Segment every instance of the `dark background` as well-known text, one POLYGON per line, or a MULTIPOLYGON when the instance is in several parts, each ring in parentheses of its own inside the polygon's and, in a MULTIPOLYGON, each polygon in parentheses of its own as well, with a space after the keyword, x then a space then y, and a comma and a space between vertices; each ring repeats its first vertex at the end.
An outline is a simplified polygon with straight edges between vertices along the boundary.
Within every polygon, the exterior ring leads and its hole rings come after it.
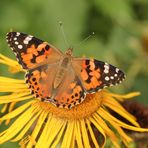
MULTIPOLYGON (((21 32, 33 35, 41 39, 49 42, 63 51, 67 50, 67 45, 65 44, 63 35, 59 26, 59 21, 62 21, 66 36, 69 46, 74 46, 74 56, 81 56, 92 57, 100 60, 105 61, 114 65, 125 71, 127 78, 120 86, 112 87, 112 91, 118 93, 127 93, 133 91, 140 91, 141 95, 135 99, 144 104, 148 104, 148 0, 83 0, 32 0, 28 1, 24 0, 6 0, 4 1, 0 0, 0 53, 1 53, 11 58, 15 59, 15 57, 10 48, 9 49, 5 40, 6 33, 11 30, 21 32), (79 44, 83 40, 93 32, 96 34, 88 40, 79 44)), ((9 76, 23 79, 23 74, 10 74, 6 67, 0 65, 0 76, 9 76)), ((0 148, 18 147, 18 144, 14 143, 7 143, 0 146, 0 148)), ((4 127, 0 127, 2 132, 4 127)))

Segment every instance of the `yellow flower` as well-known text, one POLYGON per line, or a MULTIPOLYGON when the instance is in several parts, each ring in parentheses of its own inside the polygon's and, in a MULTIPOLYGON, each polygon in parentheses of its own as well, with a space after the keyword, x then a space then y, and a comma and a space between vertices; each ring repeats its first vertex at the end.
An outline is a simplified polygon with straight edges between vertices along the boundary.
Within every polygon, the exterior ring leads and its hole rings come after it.
MULTIPOLYGON (((1 76, 0 79, 0 92, 8 93, 6 95, 0 96, 0 104, 4 105, 2 110, 3 114, 7 108, 9 112, 0 118, 0 122, 6 121, 7 125, 11 119, 15 120, 7 129, 0 133, 0 144, 9 141, 15 142, 20 141, 21 147, 25 147, 29 148, 33 147, 38 148, 44 147, 45 148, 54 148, 59 145, 63 148, 72 148, 77 147, 81 148, 96 147, 103 147, 106 143, 106 139, 109 138, 115 147, 120 147, 120 142, 122 142, 126 145, 133 140, 125 133, 123 129, 141 132, 147 132, 147 129, 140 128, 134 116, 127 112, 120 104, 120 102, 126 99, 139 95, 139 92, 132 93, 125 95, 121 95, 115 94, 105 90, 89 95, 88 94, 86 98, 81 104, 76 106, 71 109, 63 109, 56 107, 49 103, 40 102, 38 99, 34 99, 27 87, 24 80, 20 80, 1 76), (113 116, 110 111, 116 112, 120 116, 127 120, 128 122, 124 122, 113 116), (19 107, 14 107, 14 105, 20 103, 19 107)), ((23 71, 16 62, 0 54, 0 62, 9 66, 12 72, 16 72, 23 71)))

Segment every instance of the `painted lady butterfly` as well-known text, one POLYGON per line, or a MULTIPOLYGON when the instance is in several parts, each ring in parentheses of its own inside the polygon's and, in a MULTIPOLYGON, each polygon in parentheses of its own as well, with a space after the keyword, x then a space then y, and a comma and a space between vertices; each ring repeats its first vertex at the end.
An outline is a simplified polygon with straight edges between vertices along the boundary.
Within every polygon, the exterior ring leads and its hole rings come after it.
POLYGON ((19 63, 21 64, 22 68, 27 70, 26 76, 26 82, 31 90, 33 95, 35 93, 36 98, 40 98, 41 101, 46 102, 50 102, 58 107, 67 108, 71 108, 76 105, 81 103, 85 98, 87 94, 94 93, 108 86, 115 85, 122 82, 125 77, 123 72, 117 68, 107 63, 93 59, 83 58, 77 58, 72 56, 72 48, 69 48, 64 54, 58 49, 48 43, 29 35, 23 33, 15 32, 9 32, 7 35, 7 41, 9 45, 12 49, 16 56, 19 63))

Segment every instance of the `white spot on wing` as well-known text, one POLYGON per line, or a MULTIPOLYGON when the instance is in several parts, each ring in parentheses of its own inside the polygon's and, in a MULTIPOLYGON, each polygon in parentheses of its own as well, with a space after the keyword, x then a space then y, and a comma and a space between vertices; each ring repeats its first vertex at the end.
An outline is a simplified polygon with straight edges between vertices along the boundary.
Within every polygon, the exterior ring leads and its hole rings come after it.
POLYGON ((104 68, 104 73, 107 73, 105 74, 109 73, 109 64, 105 63, 104 68))
POLYGON ((13 51, 15 50, 11 47, 10 46, 11 50, 13 50, 13 51))
POLYGON ((15 56, 17 56, 17 54, 18 53, 14 52, 15 56))
POLYGON ((17 31, 16 36, 19 36, 21 34, 18 32, 17 31))
POLYGON ((17 46, 19 44, 16 40, 15 43, 17 46))
POLYGON ((22 45, 18 45, 18 48, 21 49, 24 47, 22 45))
POLYGON ((29 41, 32 40, 32 36, 27 36, 24 41, 24 44, 28 44, 29 41))
POLYGON ((104 65, 105 69, 109 69, 109 65, 104 65))
POLYGON ((109 73, 109 70, 107 69, 105 69, 104 72, 104 73, 108 74, 106 73, 109 73))
POLYGON ((29 41, 33 38, 29 36, 24 39, 29 41))
POLYGON ((115 77, 117 77, 117 74, 114 74, 115 77))
POLYGON ((119 71, 119 69, 117 67, 116 70, 117 74, 119 71))
POLYGON ((26 40, 24 40, 24 44, 28 44, 28 41, 26 40))
POLYGON ((114 77, 112 76, 109 78, 114 79, 114 77))
POLYGON ((109 77, 107 75, 105 78, 106 81, 109 81, 109 77))

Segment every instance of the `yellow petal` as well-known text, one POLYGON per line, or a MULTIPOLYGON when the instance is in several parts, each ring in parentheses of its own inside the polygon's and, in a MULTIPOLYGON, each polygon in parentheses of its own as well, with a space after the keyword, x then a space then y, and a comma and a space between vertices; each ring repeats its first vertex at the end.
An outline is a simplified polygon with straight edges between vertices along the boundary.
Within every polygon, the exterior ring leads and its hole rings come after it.
POLYGON ((64 136, 61 146, 61 148, 69 148, 71 143, 72 137, 72 135, 74 131, 74 121, 71 121, 67 123, 67 126, 64 136))
POLYGON ((114 100, 115 101, 111 100, 109 101, 104 102, 105 107, 106 106, 118 114, 126 119, 134 125, 138 127, 139 127, 139 125, 135 120, 137 119, 134 117, 129 113, 118 103, 114 100))
POLYGON ((105 115, 105 113, 108 117, 109 118, 116 122, 118 125, 124 128, 135 131, 142 132, 148 132, 148 129, 146 128, 142 128, 129 125, 125 123, 114 117, 109 113, 107 111, 103 110, 100 108, 99 114, 101 115, 105 115))
POLYGON ((25 80, 14 79, 12 78, 4 77, 0 76, 0 83, 4 83, 7 84, 5 83, 9 84, 13 84, 11 83, 18 84, 23 84, 21 83, 25 84, 25 80))
MULTIPOLYGON (((89 119, 91 122, 102 135, 103 137, 103 142, 101 144, 99 143, 101 146, 102 147, 104 147, 106 142, 106 135, 104 129, 103 131, 103 127, 102 129, 101 126, 95 121, 97 120, 94 120, 91 116, 89 119)), ((100 124, 101 124, 101 123, 100 122, 100 124)))
MULTIPOLYGON (((128 136, 127 136, 123 130, 122 131, 122 127, 121 129, 120 126, 113 120, 105 114, 104 113, 100 113, 100 116, 105 120, 109 122, 114 128, 115 129, 117 130, 121 137, 124 142, 126 140, 127 143, 131 142, 133 140, 128 136)), ((105 109, 104 112, 106 112, 105 109)), ((102 110, 103 110, 103 109, 102 108, 102 110)))
POLYGON ((118 108, 116 109, 120 110, 126 114, 128 114, 128 116, 134 120, 136 120, 136 118, 131 114, 127 112, 119 102, 112 97, 111 96, 107 96, 109 97, 106 97, 106 99, 103 99, 103 104, 106 105, 106 103, 109 108, 110 106, 110 109, 118 108))
MULTIPOLYGON (((48 113, 46 112, 42 112, 36 124, 32 134, 31 137, 36 140, 40 133, 41 129, 44 125, 46 123, 45 119, 46 120, 48 113)), ((34 143, 31 142, 33 141, 29 141, 28 146, 27 144, 27 148, 32 148, 32 147, 34 143)))
POLYGON ((120 95, 108 92, 107 91, 107 95, 109 95, 116 98, 116 99, 120 100, 124 101, 123 100, 127 99, 131 99, 132 98, 140 95, 140 92, 135 92, 129 93, 125 95, 120 95))
MULTIPOLYGON (((62 127, 62 128, 57 135, 57 136, 54 140, 52 146, 51 144, 51 148, 55 148, 57 146, 61 139, 64 133, 65 127, 66 129, 67 122, 64 122, 63 126, 62 127)), ((82 146, 82 148, 83 148, 83 147, 82 146)))
POLYGON ((1 113, 4 113, 6 110, 8 106, 8 104, 4 104, 3 108, 1 109, 1 113))
POLYGON ((79 120, 76 120, 75 123, 75 133, 76 141, 78 145, 78 147, 83 148, 82 139, 82 137, 80 127, 81 129, 79 120))
POLYGON ((12 72, 14 72, 12 73, 23 71, 24 72, 26 71, 22 69, 20 65, 19 65, 17 61, 11 59, 1 54, 0 55, 0 63, 3 64, 4 64, 10 67, 11 71, 12 72))
POLYGON ((90 135, 91 138, 95 147, 98 148, 99 148, 99 146, 93 131, 91 125, 90 121, 88 120, 86 120, 86 121, 90 135))
MULTIPOLYGON (((29 121, 23 128, 19 134, 16 136, 18 137, 16 137, 12 140, 10 141, 15 142, 23 138, 25 134, 31 127, 35 121, 41 113, 41 111, 40 111, 32 117, 29 121)), ((34 141, 35 141, 35 140, 34 139, 34 141)))
POLYGON ((29 134, 23 138, 19 143, 19 144, 21 147, 22 148, 26 148, 26 144, 27 146, 28 142, 31 142, 33 146, 37 143, 36 142, 29 134))
POLYGON ((90 147, 89 138, 88 140, 88 135, 85 123, 84 119, 81 119, 80 122, 81 127, 82 137, 84 143, 84 147, 90 147))
POLYGON ((17 102, 11 102, 9 106, 8 112, 9 112, 13 111, 14 107, 17 102))
POLYGON ((13 118, 20 114, 21 113, 33 103, 35 101, 31 101, 19 107, 11 112, 0 118, 0 120, 4 120, 13 118))
POLYGON ((45 138, 47 135, 49 129, 53 127, 48 126, 50 125, 51 117, 53 117, 49 115, 46 119, 47 119, 46 123, 43 127, 42 132, 40 136, 36 145, 36 148, 40 148, 45 145, 46 145, 46 144, 47 140, 46 142, 45 138))
POLYGON ((60 131, 64 125, 65 123, 64 124, 65 121, 59 119, 58 121, 55 117, 55 120, 53 117, 54 121, 53 119, 50 124, 53 125, 51 124, 55 125, 51 128, 51 132, 50 130, 46 138, 47 141, 45 146, 47 147, 51 147, 51 145, 54 140, 54 138, 55 140, 57 136, 60 131))
POLYGON ((22 131, 22 129, 26 124, 32 117, 34 114, 32 113, 36 111, 34 107, 33 106, 31 107, 26 111, 19 117, 18 118, 9 128, 10 129, 7 129, 5 134, 1 136, 0 137, 0 144, 5 142, 9 140, 15 136, 21 129, 22 131))
POLYGON ((96 112, 95 114, 94 112, 93 117, 103 129, 105 131, 106 135, 108 135, 112 142, 116 147, 119 147, 118 140, 118 139, 115 134, 107 125, 101 117, 100 118, 96 112))
POLYGON ((25 100, 32 98, 32 95, 30 95, 30 92, 28 92, 24 91, 26 92, 17 93, 13 93, 9 95, 1 96, 0 97, 0 104, 8 103, 20 101, 25 100))

